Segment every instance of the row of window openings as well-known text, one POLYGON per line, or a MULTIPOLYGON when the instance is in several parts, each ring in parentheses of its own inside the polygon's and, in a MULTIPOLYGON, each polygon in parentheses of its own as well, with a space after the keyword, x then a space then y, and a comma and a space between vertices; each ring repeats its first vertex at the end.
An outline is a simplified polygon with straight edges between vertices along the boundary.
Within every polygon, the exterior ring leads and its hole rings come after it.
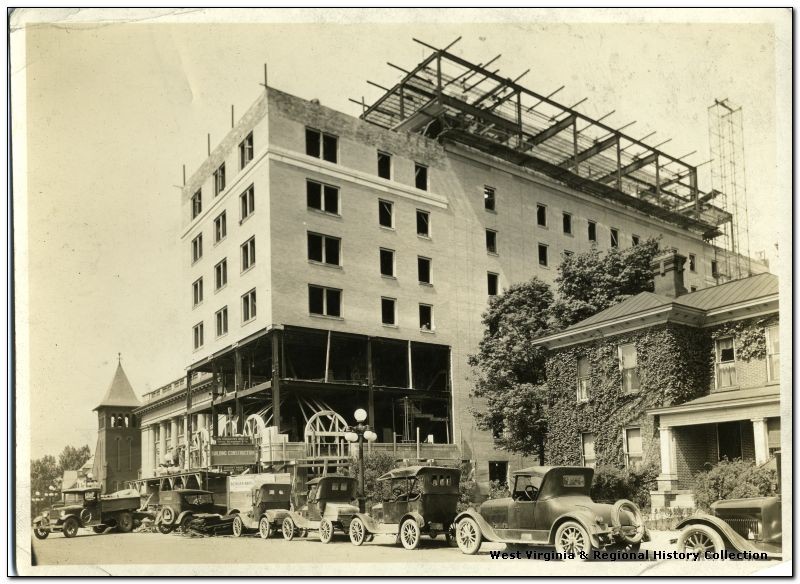
MULTIPOLYGON (((254 210, 254 188, 252 184, 245 192, 240 195, 241 218, 240 222, 250 216, 254 210)), ((214 220, 214 243, 216 244, 223 240, 227 234, 227 212, 223 211, 214 220)), ((199 233, 191 242, 192 263, 196 262, 203 257, 203 234, 199 233)))
MULTIPOLYGON (((250 132, 239 145, 239 156, 240 170, 244 169, 254 158, 254 144, 252 131, 250 132)), ((213 188, 215 197, 224 191, 226 186, 226 169, 224 161, 213 173, 213 188)), ((202 212, 202 189, 198 189, 191 198, 191 218, 194 219, 202 212)))
MULTIPOLYGON (((256 290, 253 289, 241 296, 241 314, 242 324, 248 323, 256 317, 256 290)), ((216 337, 220 337, 228 333, 228 307, 226 306, 215 312, 215 329, 216 337)), ((198 349, 204 345, 204 323, 200 322, 193 326, 193 343, 194 349, 198 349)))
MULTIPOLYGON (((338 187, 307 180, 307 206, 312 209, 340 216, 339 191, 338 187)), ((390 201, 378 200, 378 222, 380 226, 393 229, 395 216, 394 211, 394 204, 390 201)), ((430 216, 429 212, 417 209, 416 214, 416 226, 418 235, 424 237, 430 237, 430 216)))
MULTIPOLYGON (((255 237, 252 237, 241 246, 241 272, 243 273, 251 268, 255 263, 255 237)), ((226 285, 228 276, 227 262, 227 258, 223 259, 214 266, 215 287, 215 291, 217 291, 226 285)), ((193 306, 196 306, 202 302, 204 297, 203 276, 193 282, 193 306)))
MULTIPOLYGON (((731 337, 716 340, 716 385, 718 389, 737 387, 735 339, 731 337)), ((618 346, 619 360, 619 365, 622 377, 622 391, 627 392, 635 392, 640 390, 640 381, 637 369, 637 356, 635 345, 631 344, 618 346)), ((774 325, 765 329, 767 378, 770 383, 779 380, 780 356, 778 326, 774 325)), ((579 357, 577 361, 577 395, 578 401, 588 401, 590 397, 590 374, 589 361, 587 357, 579 357)))
MULTIPOLYGON (((306 128, 305 134, 306 140, 306 155, 333 163, 338 163, 338 137, 334 135, 311 128, 306 128)), ((380 178, 392 180, 392 155, 386 152, 377 151, 377 173, 380 178)), ((415 187, 423 191, 428 191, 428 167, 415 162, 415 187)))
MULTIPOLYGON (((641 466, 643 459, 643 448, 641 427, 632 427, 623 429, 623 451, 627 468, 637 468, 641 466)), ((581 445, 582 465, 594 468, 596 463, 595 437, 594 433, 587 432, 581 434, 581 445)))
MULTIPOLYGON (((214 277, 215 291, 221 290, 227 283, 228 274, 227 265, 227 257, 215 265, 214 270, 214 277)), ((242 273, 251 267, 255 261, 255 242, 253 237, 242 246, 242 273)), ((193 293, 193 306, 196 306, 203 302, 204 294, 204 278, 200 277, 192 283, 193 293)))
MULTIPOLYGON (((341 318, 342 308, 342 290, 334 288, 313 285, 309 285, 309 313, 313 315, 341 318)), ((382 325, 397 326, 397 300, 393 298, 381 297, 381 315, 382 325)), ((419 328, 424 331, 432 331, 434 327, 433 312, 433 306, 425 304, 418 304, 419 328)))

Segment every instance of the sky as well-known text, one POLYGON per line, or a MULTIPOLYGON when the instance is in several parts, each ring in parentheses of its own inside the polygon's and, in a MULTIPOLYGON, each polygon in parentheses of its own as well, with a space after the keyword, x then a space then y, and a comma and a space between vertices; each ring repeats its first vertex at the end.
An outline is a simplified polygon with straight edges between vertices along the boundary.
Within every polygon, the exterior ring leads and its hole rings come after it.
MULTIPOLYGON (((361 108, 347 99, 374 101, 381 93, 366 80, 391 87, 402 74, 386 64, 387 60, 408 70, 430 53, 412 37, 442 48, 462 36, 450 51, 476 63, 498 55, 502 75, 513 78, 530 68, 520 83, 544 95, 565 84, 557 99, 568 106, 588 96, 580 111, 597 117, 616 110, 605 122, 616 127, 637 120, 627 131, 636 138, 657 130, 654 143, 673 138, 663 149, 676 157, 697 150, 687 161, 696 165, 709 159, 707 108, 718 97, 743 106, 751 253, 764 250, 774 263, 775 246, 787 224, 775 221, 787 208, 790 192, 784 190, 791 168, 782 164, 778 116, 790 98, 776 90, 776 42, 772 23, 748 24, 763 19, 764 13, 712 11, 693 24, 669 11, 626 16, 610 11, 416 11, 411 13, 306 11, 263 12, 202 10, 167 16, 103 11, 62 11, 60 22, 31 24, 12 33, 12 40, 25 37, 12 46, 12 86, 24 91, 25 117, 13 139, 25 149, 25 182, 13 192, 17 214, 14 244, 28 252, 18 258, 16 278, 23 283, 16 324, 26 344, 18 359, 31 414, 30 457, 59 453, 66 444, 95 446, 97 423, 92 410, 102 398, 114 374, 118 352, 134 389, 140 395, 183 376, 185 366, 176 347, 188 342, 178 314, 189 297, 180 278, 180 189, 183 163, 189 176, 206 157, 206 132, 215 146, 230 127, 230 107, 240 116, 260 94, 264 63, 268 64, 270 86, 356 116, 361 108), (111 22, 124 14, 133 20, 126 23, 111 22)), ((709 165, 700 168, 700 189, 710 188, 709 165)))

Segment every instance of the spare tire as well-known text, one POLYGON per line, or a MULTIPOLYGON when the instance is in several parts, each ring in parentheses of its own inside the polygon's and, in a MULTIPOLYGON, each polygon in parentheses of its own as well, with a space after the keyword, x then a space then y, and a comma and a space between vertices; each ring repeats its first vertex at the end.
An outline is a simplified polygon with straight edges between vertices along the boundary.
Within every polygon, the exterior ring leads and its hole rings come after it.
POLYGON ((161 522, 168 524, 172 524, 175 518, 175 514, 171 507, 165 507, 160 511, 161 518, 161 522))
POLYGON ((644 519, 642 514, 637 505, 629 500, 623 499, 616 502, 613 507, 611 516, 612 526, 618 529, 621 537, 626 542, 630 544, 636 544, 642 541, 645 531, 644 519), (622 514, 623 510, 633 515, 633 525, 636 529, 635 533, 627 533, 622 530, 622 514))

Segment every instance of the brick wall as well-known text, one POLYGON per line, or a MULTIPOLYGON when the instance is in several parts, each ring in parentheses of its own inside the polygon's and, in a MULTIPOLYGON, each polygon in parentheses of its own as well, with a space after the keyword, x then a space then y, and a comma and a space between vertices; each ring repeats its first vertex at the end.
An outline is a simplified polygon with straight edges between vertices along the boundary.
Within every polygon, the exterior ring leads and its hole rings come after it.
POLYGON ((678 427, 673 428, 675 438, 676 460, 678 479, 678 489, 685 489, 691 488, 694 475, 703 469, 705 463, 715 464, 717 460, 717 447, 716 426, 712 424, 704 424, 706 425, 678 427))

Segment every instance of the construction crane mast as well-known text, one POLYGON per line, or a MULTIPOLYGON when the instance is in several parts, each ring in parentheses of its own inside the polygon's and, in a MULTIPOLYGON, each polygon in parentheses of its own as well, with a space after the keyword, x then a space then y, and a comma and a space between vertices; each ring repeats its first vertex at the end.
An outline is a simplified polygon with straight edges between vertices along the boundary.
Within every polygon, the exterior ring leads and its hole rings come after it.
POLYGON ((731 215, 730 222, 722 226, 722 249, 717 249, 718 274, 714 274, 717 280, 739 279, 751 275, 751 269, 747 201, 742 108, 732 103, 727 99, 717 100, 708 109, 709 140, 712 160, 711 171, 712 191, 719 206, 731 215))

